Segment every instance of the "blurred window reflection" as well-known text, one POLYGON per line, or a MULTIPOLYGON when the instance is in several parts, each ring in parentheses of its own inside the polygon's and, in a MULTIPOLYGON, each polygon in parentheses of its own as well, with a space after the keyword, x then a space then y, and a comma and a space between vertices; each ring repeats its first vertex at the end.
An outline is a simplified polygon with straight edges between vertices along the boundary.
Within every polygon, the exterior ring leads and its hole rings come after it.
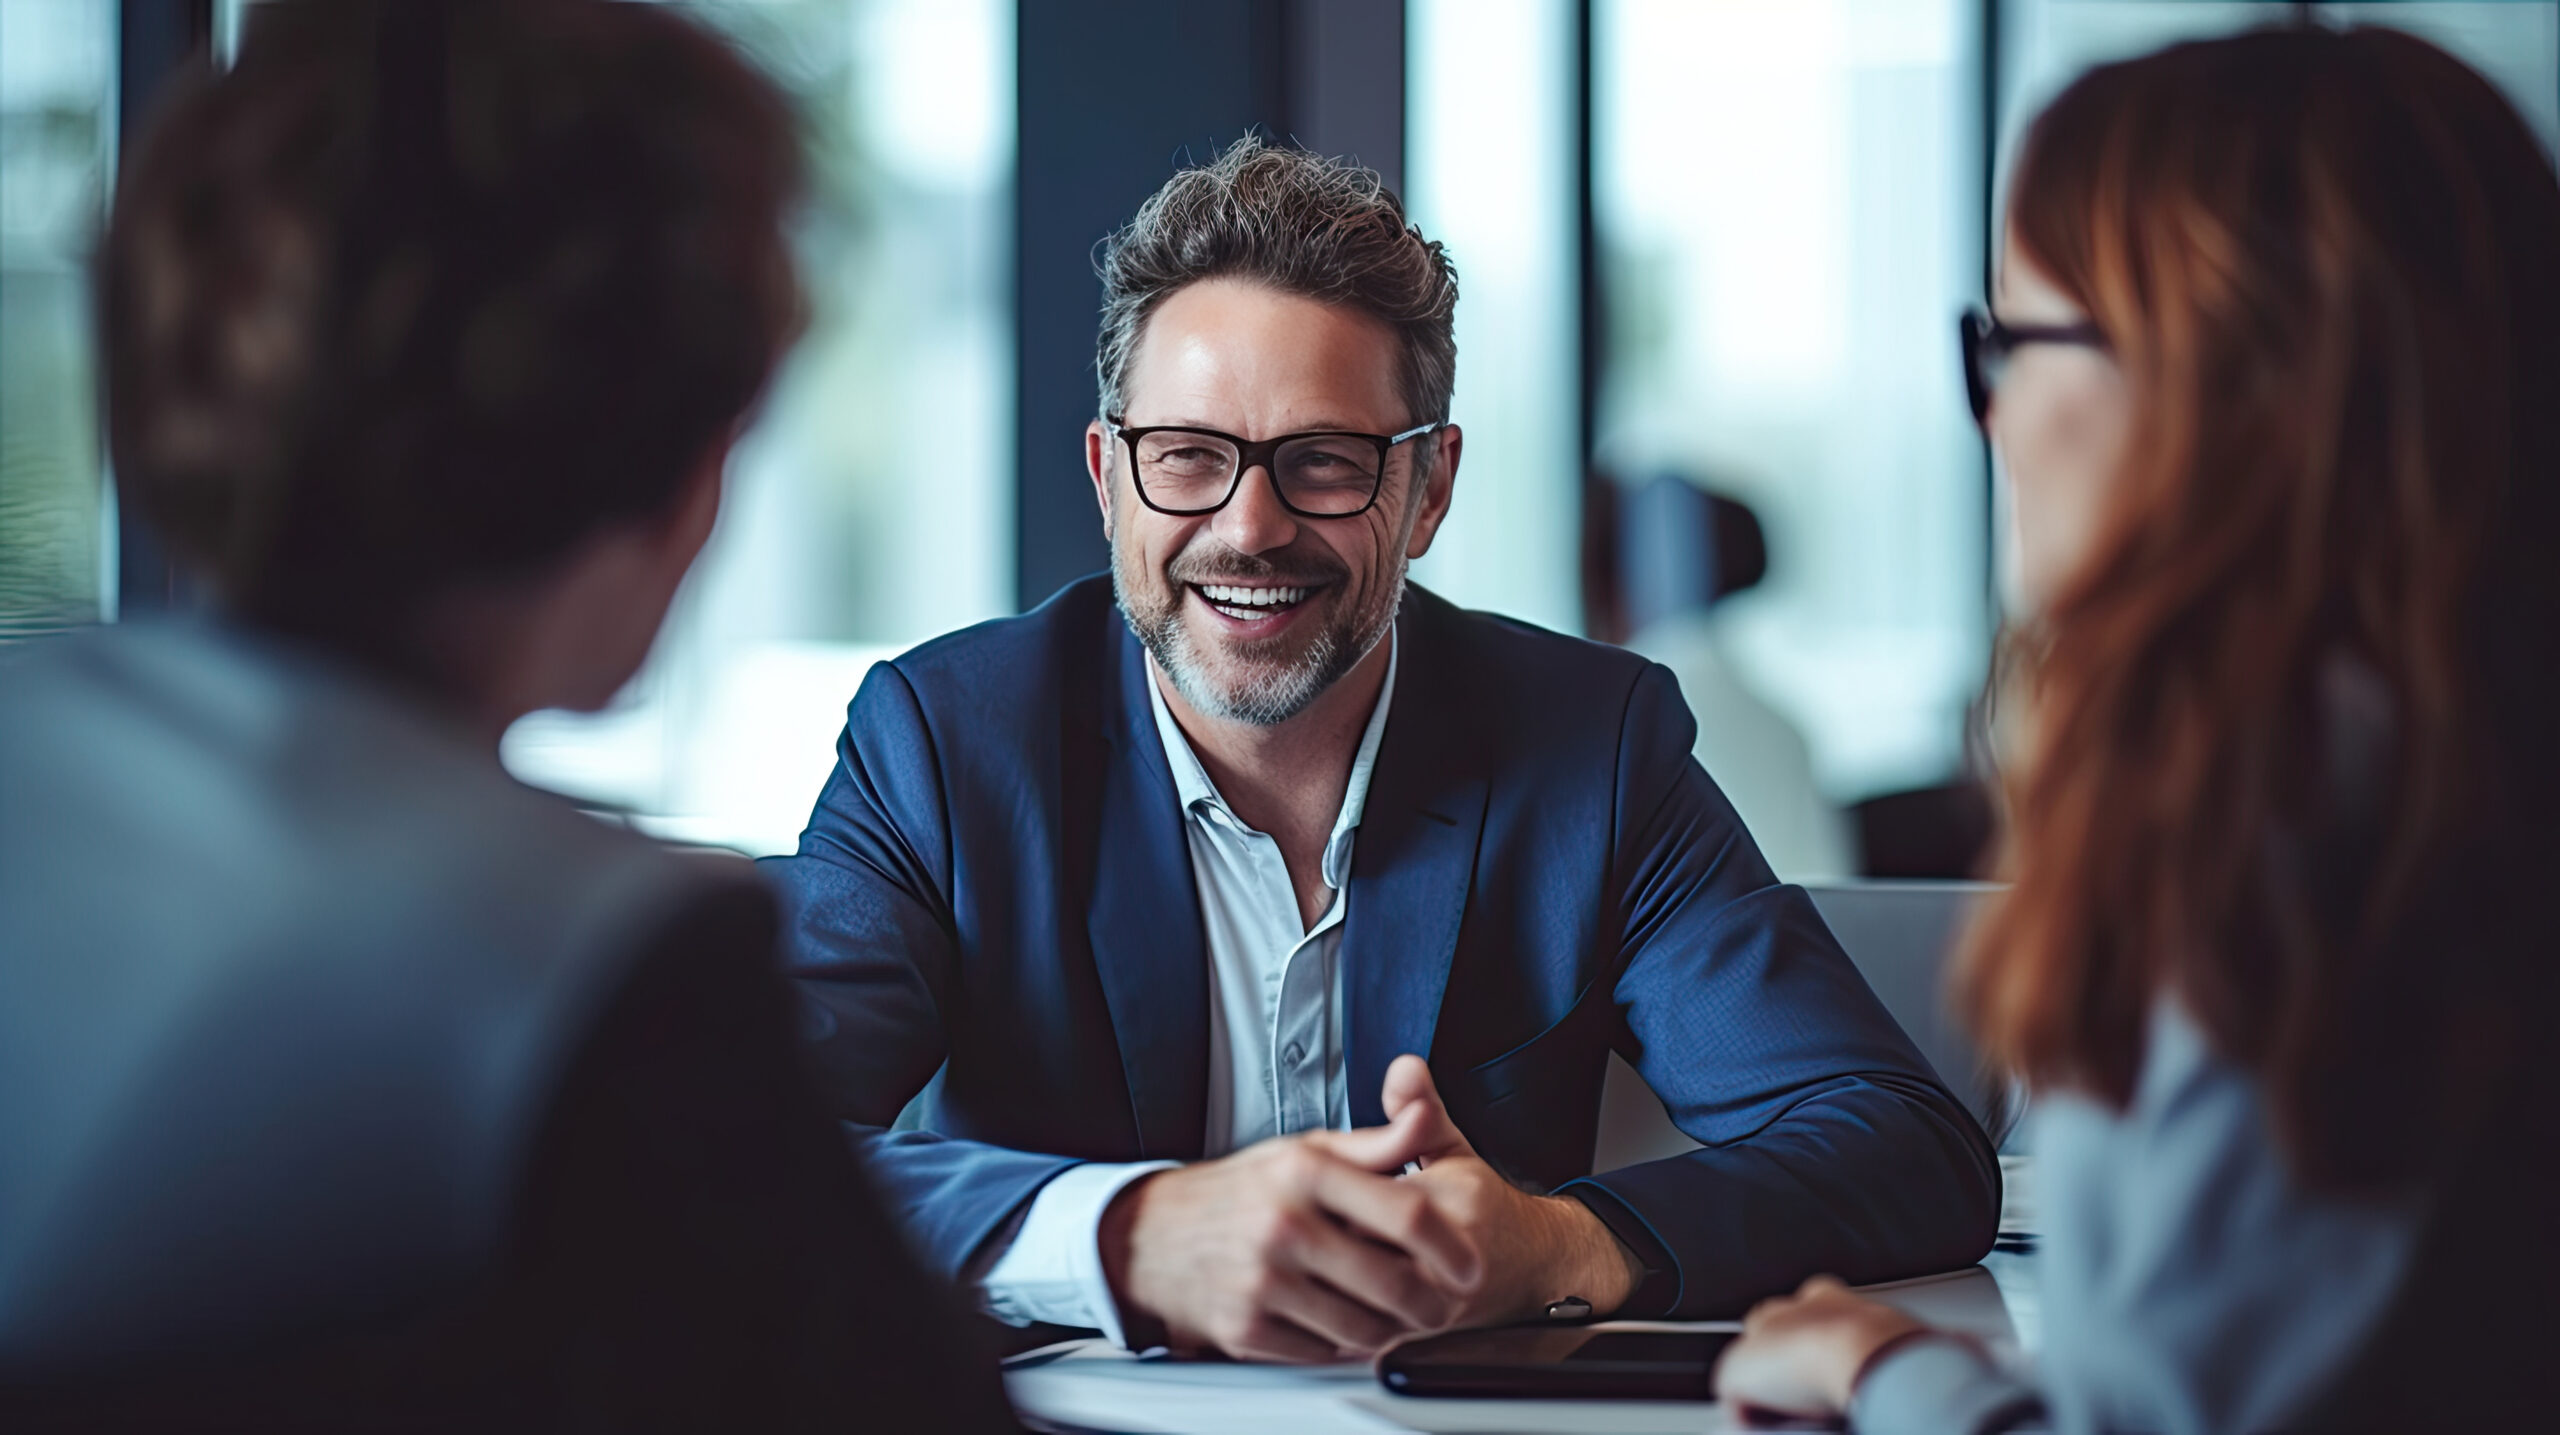
POLYGON ((85 263, 102 218, 114 138, 116 21, 114 0, 7 0, 0 4, 0 642, 98 619, 108 589, 98 430, 93 419, 92 356, 85 263))
POLYGON ((1981 449, 1966 417, 1953 337, 1956 311, 1978 293, 1981 275, 1979 9, 1974 0, 1594 0, 1593 185, 1608 334, 1597 428, 1599 466, 1631 484, 1673 474, 1749 503, 1767 529, 1767 581, 1720 609, 1719 632, 1734 674, 1804 730, 1821 787, 1836 802, 1940 780, 1959 765, 1963 714, 1987 661, 1986 510, 1981 449))

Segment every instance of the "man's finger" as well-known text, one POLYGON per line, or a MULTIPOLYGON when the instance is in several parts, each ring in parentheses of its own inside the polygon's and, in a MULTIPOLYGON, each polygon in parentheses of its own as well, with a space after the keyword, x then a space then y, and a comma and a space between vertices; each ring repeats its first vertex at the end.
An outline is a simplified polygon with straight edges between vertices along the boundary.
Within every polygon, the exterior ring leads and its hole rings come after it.
POLYGON ((1432 1280, 1455 1292, 1473 1292, 1482 1276, 1482 1259, 1473 1242, 1449 1221, 1418 1183, 1401 1182, 1344 1165, 1330 1163, 1319 1172, 1311 1192, 1319 1205, 1348 1224, 1354 1231, 1409 1253, 1432 1280))
POLYGON ((1410 1254, 1360 1236, 1329 1221, 1318 1221, 1297 1243, 1287 1259, 1297 1269, 1394 1323, 1397 1334, 1438 1330, 1453 1322, 1460 1308, 1459 1297, 1426 1276, 1410 1254))
POLYGON ((1337 1347, 1327 1339, 1311 1333, 1274 1312, 1266 1310, 1238 1340, 1218 1342, 1219 1348, 1236 1359, 1302 1364, 1330 1363, 1338 1359, 1337 1347))
POLYGON ((1323 1361, 1338 1358, 1335 1353, 1346 1350, 1366 1353, 1380 1350, 1409 1332, 1399 1322, 1311 1278, 1302 1276, 1285 1281, 1270 1293, 1266 1310, 1322 1343, 1323 1348, 1311 1356, 1294 1356, 1290 1358, 1323 1361))
POLYGON ((1410 1109, 1384 1125, 1343 1132, 1310 1132, 1302 1140, 1342 1162, 1383 1176, 1401 1172, 1407 1164, 1432 1155, 1437 1133, 1430 1127, 1428 1110, 1410 1109))

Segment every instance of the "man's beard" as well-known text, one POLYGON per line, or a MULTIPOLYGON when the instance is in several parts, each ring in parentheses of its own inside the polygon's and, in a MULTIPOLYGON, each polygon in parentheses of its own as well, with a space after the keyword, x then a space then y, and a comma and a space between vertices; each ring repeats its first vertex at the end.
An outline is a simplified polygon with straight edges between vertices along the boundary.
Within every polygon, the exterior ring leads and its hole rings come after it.
MULTIPOLYGON (((1133 585, 1121 544, 1112 543, 1112 575, 1117 599, 1130 629, 1186 702, 1203 716, 1270 727, 1292 719, 1363 660, 1386 635, 1400 606, 1408 565, 1400 552, 1395 555, 1393 572, 1383 588, 1385 601, 1358 612, 1332 614, 1312 643, 1293 659, 1284 659, 1278 649, 1287 636, 1228 647, 1228 659, 1246 670, 1242 679, 1221 687, 1212 676, 1181 613, 1193 581, 1296 578, 1269 561, 1227 549, 1210 560, 1191 561, 1187 553, 1169 565, 1161 601, 1133 585), (1201 575, 1190 580, 1177 575, 1186 567, 1201 575)), ((1310 599, 1335 592, 1339 585, 1327 580, 1310 599)))

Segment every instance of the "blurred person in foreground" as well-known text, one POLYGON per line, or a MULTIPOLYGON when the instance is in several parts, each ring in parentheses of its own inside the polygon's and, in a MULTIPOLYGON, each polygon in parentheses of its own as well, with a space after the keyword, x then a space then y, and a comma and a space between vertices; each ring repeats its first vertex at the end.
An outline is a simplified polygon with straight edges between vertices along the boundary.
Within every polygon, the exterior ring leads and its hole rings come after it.
POLYGON ((799 322, 783 225, 798 186, 795 126, 775 92, 719 43, 659 8, 576 0, 260 4, 233 69, 176 95, 123 172, 100 263, 105 402, 118 481, 214 596, 209 618, 105 631, 11 657, 0 684, 0 1418, 6 1429, 1002 1429, 1011 1422, 956 1304, 911 1258, 802 1078, 774 953, 773 904, 744 863, 677 855, 510 781, 496 759, 500 733, 528 709, 601 707, 639 665, 719 506, 725 453, 799 322))
POLYGON ((1097 410, 1082 451, 1113 565, 1024 614, 942 638, 870 671, 797 856, 777 860, 825 1083, 923 1251, 1005 1318, 1271 1361, 1361 1358, 1412 1332, 1561 1313, 1726 1315, 1829 1267, 1880 1280, 1966 1266, 1989 1249, 1999 1181, 1988 1141, 1867 988, 1802 890, 1779 883, 1692 751, 1693 723, 1668 672, 1629 653, 1459 608, 1406 582, 1454 501, 1454 272, 1371 171, 1249 139, 1169 180, 1107 248, 1097 410), (1703 1150, 1612 1171, 1591 1170, 1610 1050, 1622 1051, 1703 1150))
POLYGON ((2403 1430, 2524 1428, 2548 1417, 2548 1361, 2556 1335, 2552 1064, 2534 1049, 2553 1017, 2560 774, 2560 186, 2524 123, 2479 75, 2405 34, 2299 29, 2186 45, 2085 76, 2036 121, 2016 171, 1995 312, 1969 329, 1975 399, 2012 478, 2030 623, 2018 636, 2023 724, 2002 866, 2014 884, 1974 932, 1959 991, 1986 1045, 2035 1084, 2044 1345, 2032 1379, 1827 1282, 1757 1309, 1718 1373, 1724 1399, 1763 1412, 1846 1415, 1861 1432, 2403 1430))

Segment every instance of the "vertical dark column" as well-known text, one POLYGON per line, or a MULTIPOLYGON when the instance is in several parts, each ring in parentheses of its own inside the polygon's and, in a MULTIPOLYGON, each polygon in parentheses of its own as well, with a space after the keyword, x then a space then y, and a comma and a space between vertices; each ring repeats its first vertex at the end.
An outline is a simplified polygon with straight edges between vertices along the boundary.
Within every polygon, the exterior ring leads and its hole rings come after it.
POLYGON ((1404 0, 1294 0, 1288 5, 1289 45, 1285 91, 1293 139, 1316 152, 1353 159, 1379 172, 1389 188, 1402 192, 1405 139, 1406 18, 1404 0))
POLYGON ((1203 160, 1253 127, 1331 154, 1353 154, 1397 182, 1403 159, 1403 7, 1400 0, 1032 0, 1017 7, 1017 212, 1015 216, 1017 601, 1026 607, 1108 562, 1091 488, 1082 465, 1082 431, 1095 412, 1094 354, 1101 291, 1093 270, 1095 247, 1183 162, 1203 160))
MULTIPOLYGON (((207 46, 212 32, 212 0, 123 0, 120 7, 117 111, 117 142, 120 154, 138 139, 156 101, 172 75, 207 46)), ((179 602, 179 581, 164 545, 118 493, 117 516, 118 610, 122 618, 168 610, 179 602)))
POLYGON ((1609 339, 1604 270, 1599 240, 1596 202, 1594 96, 1594 0, 1577 0, 1573 42, 1575 53, 1572 86, 1574 190, 1577 209, 1580 366, 1579 457, 1586 474, 1596 460, 1601 400, 1606 378, 1609 339))

